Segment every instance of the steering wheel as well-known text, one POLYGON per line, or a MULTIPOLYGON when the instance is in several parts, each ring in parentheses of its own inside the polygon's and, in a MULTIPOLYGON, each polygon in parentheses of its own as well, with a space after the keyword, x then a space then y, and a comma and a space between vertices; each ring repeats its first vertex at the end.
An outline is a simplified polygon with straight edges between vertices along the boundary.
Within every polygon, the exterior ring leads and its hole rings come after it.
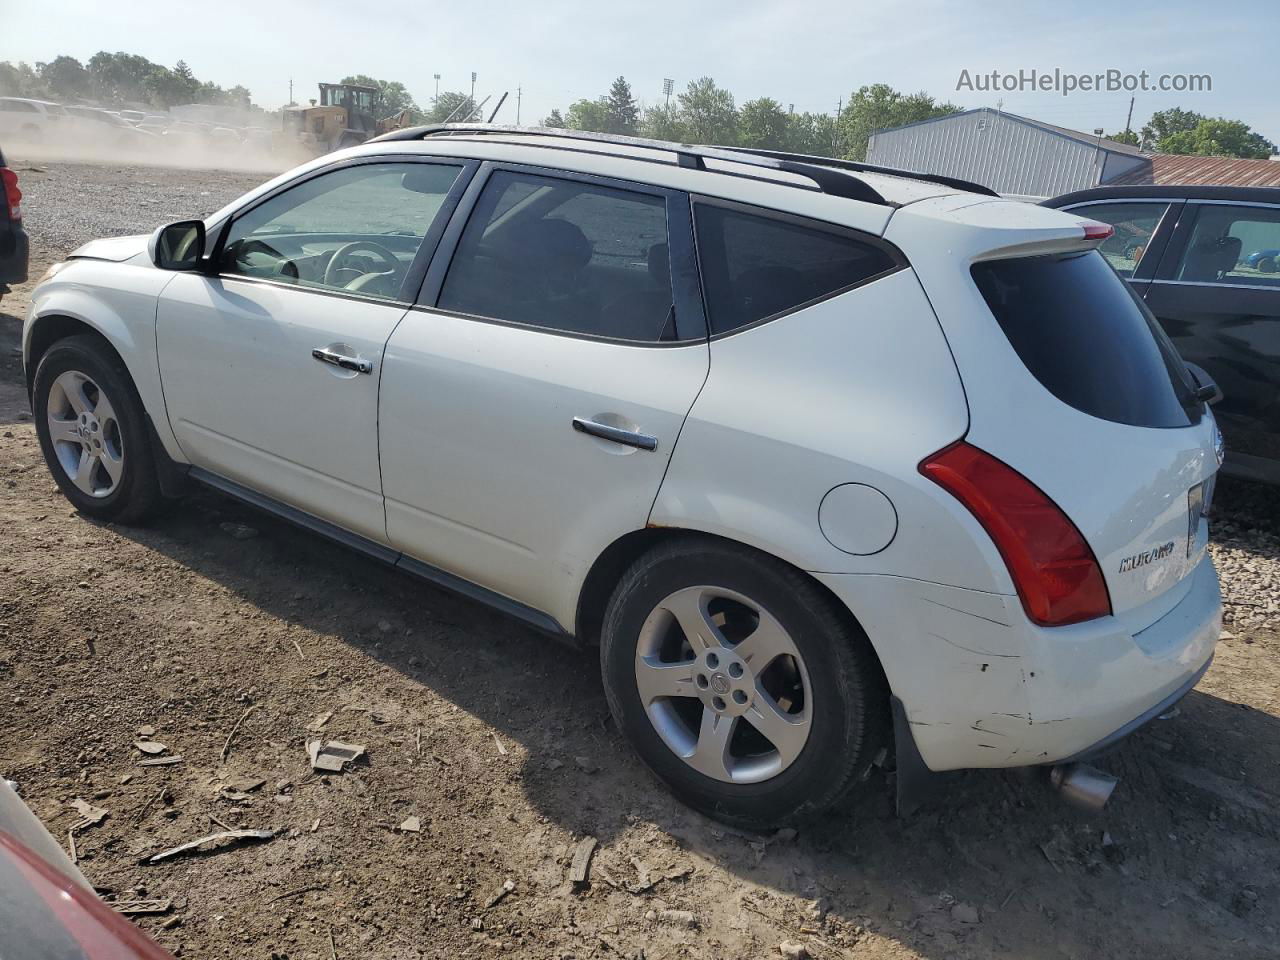
POLYGON ((293 279, 298 279, 299 275, 296 264, 270 245, 255 238, 247 238, 234 245, 232 255, 233 260, 238 261, 250 254, 259 253, 278 261, 273 265, 274 273, 293 279))
MULTIPOLYGON (((401 269, 401 262, 390 250, 372 241, 366 240, 357 240, 343 245, 335 251, 329 260, 324 273, 323 282, 331 286, 342 286, 337 275, 341 269, 356 269, 341 266, 345 258, 358 250, 374 253, 387 267, 389 272, 394 273, 401 269)), ((367 271, 355 270, 363 275, 367 271)))

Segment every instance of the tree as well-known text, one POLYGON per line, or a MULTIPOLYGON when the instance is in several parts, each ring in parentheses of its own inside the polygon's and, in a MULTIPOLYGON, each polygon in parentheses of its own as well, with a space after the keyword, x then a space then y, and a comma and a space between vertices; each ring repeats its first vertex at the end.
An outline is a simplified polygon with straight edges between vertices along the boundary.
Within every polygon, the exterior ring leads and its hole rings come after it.
POLYGON ((30 65, 20 62, 16 64, 4 61, 0 66, 0 95, 24 97, 43 97, 46 93, 45 86, 36 72, 30 65))
POLYGON ((717 86, 711 77, 703 77, 689 83, 687 89, 677 97, 680 107, 680 121, 690 139, 696 143, 732 145, 736 144, 738 137, 738 118, 733 96, 730 92, 717 86))
POLYGON ((566 122, 558 109, 553 108, 547 116, 543 118, 540 125, 545 128, 558 129, 562 129, 566 128, 566 122))
POLYGON ((789 118, 788 128, 787 147, 789 151, 817 156, 835 156, 836 119, 830 115, 806 112, 789 118))
POLYGON ((643 136, 654 139, 678 142, 688 142, 691 138, 684 124, 679 108, 666 104, 646 108, 641 121, 640 129, 643 136))
POLYGON ((48 64, 38 64, 39 77, 51 95, 61 100, 73 100, 89 98, 91 92, 91 81, 89 73, 77 59, 61 54, 48 64))
POLYGON ((1275 152, 1275 145, 1260 134, 1253 131, 1244 122, 1217 118, 1202 118, 1192 129, 1179 131, 1161 138, 1155 146, 1160 153, 1191 155, 1267 159, 1275 152))
POLYGON ((1173 135, 1194 129, 1200 121, 1206 119, 1203 115, 1190 111, 1184 111, 1178 107, 1154 113, 1147 124, 1142 127, 1140 135, 1140 145, 1142 149, 1151 151, 1158 150, 1158 142, 1173 135))
POLYGON ((446 91, 433 100, 431 108, 423 114, 423 123, 464 122, 471 121, 477 112, 474 104, 467 93, 453 91, 446 91))
POLYGON ((777 150, 784 150, 788 148, 789 117, 778 102, 766 97, 762 97, 743 104, 739 116, 739 138, 742 145, 757 148, 777 150))
POLYGON ((608 105, 605 97, 595 100, 579 100, 570 105, 565 120, 565 126, 570 129, 599 132, 607 132, 609 124, 608 105))
POLYGON ((372 87, 376 91, 372 97, 371 109, 375 118, 382 119, 398 113, 403 110, 409 110, 414 118, 422 114, 403 82, 378 80, 366 75, 353 75, 342 78, 341 83, 372 87))
POLYGON ((1138 134, 1131 130, 1126 130, 1119 133, 1107 135, 1106 138, 1115 142, 1127 144, 1134 146, 1139 146, 1139 139, 1138 134))
POLYGON ((856 160, 865 160, 870 135, 875 132, 956 112, 960 109, 953 104, 938 101, 923 91, 905 95, 886 84, 875 84, 862 87, 851 95, 838 120, 838 145, 845 157, 856 160))
MULTIPOLYGON (((88 71, 91 77, 93 96, 99 100, 112 103, 147 101, 151 99, 147 80, 157 71, 168 71, 163 67, 153 63, 144 57, 123 52, 111 53, 100 51, 88 61, 88 71)), ((154 79, 151 86, 156 87, 154 79)))
POLYGON ((606 123, 606 132, 624 135, 632 135, 636 133, 639 120, 639 108, 632 94, 631 87, 624 77, 620 76, 613 82, 609 93, 605 99, 606 123))

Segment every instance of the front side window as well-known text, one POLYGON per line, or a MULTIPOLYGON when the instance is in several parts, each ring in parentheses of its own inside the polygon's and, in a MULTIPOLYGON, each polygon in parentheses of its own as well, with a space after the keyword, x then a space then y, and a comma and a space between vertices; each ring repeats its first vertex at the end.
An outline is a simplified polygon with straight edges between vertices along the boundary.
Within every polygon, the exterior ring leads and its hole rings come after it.
POLYGON ((713 334, 721 334, 801 307, 871 279, 896 267, 895 259, 884 249, 838 232, 700 202, 695 207, 695 224, 704 295, 713 334))
POLYGON ((1145 254, 1151 239, 1168 208, 1168 204, 1163 202, 1122 202, 1118 203, 1090 204, 1067 209, 1074 213, 1112 226, 1115 233, 1098 248, 1120 275, 1127 278, 1132 276, 1145 254))
POLYGON ((1198 207, 1194 227, 1174 278, 1183 281, 1272 286, 1280 288, 1280 209, 1229 204, 1203 204, 1198 207))
POLYGON ((221 273, 274 280, 306 287, 335 290, 388 299, 399 298, 406 275, 462 168, 456 165, 399 162, 362 165, 345 168, 316 177, 273 197, 232 222, 220 260, 221 273))
POLYGON ((440 309, 573 333, 644 342, 674 338, 673 307, 665 198, 582 182, 500 171, 491 176, 463 233, 437 303, 440 309))

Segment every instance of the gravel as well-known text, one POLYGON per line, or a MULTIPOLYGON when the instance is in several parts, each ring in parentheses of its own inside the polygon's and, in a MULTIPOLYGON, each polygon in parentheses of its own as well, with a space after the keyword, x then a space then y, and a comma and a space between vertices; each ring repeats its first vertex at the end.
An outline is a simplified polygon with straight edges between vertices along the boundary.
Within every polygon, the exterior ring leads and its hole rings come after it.
MULTIPOLYGON (((112 165, 54 163, 13 161, 23 192, 24 221, 32 240, 32 268, 53 262, 92 238, 148 233, 168 222, 207 216, 268 178, 269 174, 112 165)), ((33 280, 43 271, 32 270, 33 280)))
POLYGON ((1211 549, 1218 571, 1224 599, 1224 622, 1231 628, 1280 627, 1280 493, 1275 488, 1225 479, 1219 483, 1211 520, 1211 549))

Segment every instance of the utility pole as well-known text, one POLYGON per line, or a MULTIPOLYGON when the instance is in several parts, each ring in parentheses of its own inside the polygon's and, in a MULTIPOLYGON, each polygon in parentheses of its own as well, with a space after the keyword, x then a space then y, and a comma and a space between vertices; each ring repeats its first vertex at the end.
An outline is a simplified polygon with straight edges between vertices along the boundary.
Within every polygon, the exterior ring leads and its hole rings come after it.
POLYGON ((669 78, 664 78, 663 83, 663 91, 665 99, 665 106, 669 108, 670 97, 673 90, 673 80, 669 78))
POLYGON ((442 75, 436 72, 433 76, 435 83, 435 94, 434 99, 438 101, 439 93, 439 83, 442 75))
POLYGON ((293 93, 293 81, 291 76, 289 79, 289 104, 294 104, 293 93))
POLYGON ((843 98, 838 98, 838 103, 833 130, 832 149, 835 154, 839 155, 839 123, 843 108, 843 98))
POLYGON ((521 117, 522 89, 519 85, 517 88, 517 105, 516 126, 520 127, 521 117))
POLYGON ((1136 97, 1131 97, 1125 129, 1125 133, 1126 141, 1131 128, 1132 115, 1136 97))
MULTIPOLYGON (((469 102, 474 113, 475 95, 475 86, 477 78, 477 73, 474 71, 471 72, 471 90, 469 102)), ((468 118, 470 120, 474 119, 474 115, 469 115, 468 118)))

